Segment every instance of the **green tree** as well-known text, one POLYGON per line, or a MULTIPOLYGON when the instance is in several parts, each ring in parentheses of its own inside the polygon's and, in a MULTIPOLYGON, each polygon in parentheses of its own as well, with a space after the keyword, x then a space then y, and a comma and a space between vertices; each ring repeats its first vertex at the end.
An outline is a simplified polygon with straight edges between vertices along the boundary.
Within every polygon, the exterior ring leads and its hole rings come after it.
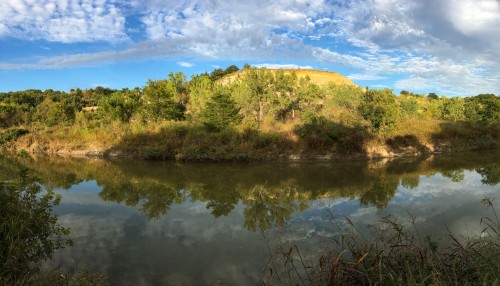
POLYGON ((493 94, 481 94, 475 97, 470 97, 465 99, 465 116, 469 121, 486 123, 491 124, 498 124, 500 121, 500 97, 496 96, 493 94))
POLYGON ((214 96, 207 102, 206 108, 203 112, 202 116, 204 125, 210 130, 219 131, 228 127, 238 124, 242 119, 239 113, 240 109, 232 99, 227 88, 219 87, 215 92, 214 96))
POLYGON ((363 100, 358 109, 363 118, 369 121, 373 131, 380 134, 390 131, 394 128, 399 118, 399 107, 395 97, 391 90, 387 89, 382 90, 369 90, 364 94, 363 100))
POLYGON ((239 71, 239 68, 235 65, 232 65, 228 66, 225 70, 225 74, 229 74, 239 71))
POLYGON ((105 115, 113 120, 118 120, 124 122, 129 122, 131 117, 134 113, 140 106, 140 100, 141 94, 139 90, 132 90, 124 89, 124 90, 115 92, 110 96, 102 98, 99 102, 100 111, 105 115))
POLYGON ((272 108, 275 114, 275 118, 285 120, 287 116, 291 113, 293 119, 295 116, 295 110, 298 109, 300 100, 299 95, 297 91, 298 87, 298 79, 296 73, 286 73, 281 70, 276 72, 274 76, 275 78, 273 86, 272 108))
POLYGON ((143 92, 143 100, 144 112, 149 119, 156 120, 180 120, 184 118, 184 107, 181 103, 176 101, 175 99, 178 95, 178 83, 174 80, 170 79, 168 80, 149 80, 146 85, 143 92))
POLYGON ((274 77, 272 72, 265 69, 250 68, 246 70, 245 74, 242 80, 237 84, 241 85, 236 89, 236 93, 235 97, 237 102, 242 109, 243 114, 253 117, 257 124, 257 128, 260 128, 265 115, 269 112, 271 105, 270 103, 273 96, 274 77))
POLYGON ((403 96, 403 92, 401 92, 402 95, 400 95, 399 100, 401 111, 401 115, 407 117, 414 117, 417 115, 418 107, 418 100, 414 96, 408 95, 404 95, 403 96))
POLYGON ((40 122, 44 122, 47 126, 66 125, 70 125, 74 123, 76 117, 76 113, 81 109, 80 99, 68 94, 58 94, 46 99, 37 108, 37 114, 36 116, 40 122))
POLYGON ((465 103, 463 99, 454 97, 450 99, 444 98, 443 104, 441 106, 441 115, 443 120, 457 121, 464 120, 465 118, 465 103))
POLYGON ((215 82, 216 81, 221 78, 225 75, 224 70, 221 68, 215 68, 210 74, 210 79, 215 82))
POLYGON ((212 71, 209 76, 210 79, 214 82, 223 77, 226 75, 239 71, 239 68, 235 65, 229 65, 225 70, 221 68, 217 68, 212 71))
POLYGON ((187 113, 190 118, 193 122, 199 122, 201 119, 202 113, 213 94, 213 83, 207 75, 202 75, 200 76, 193 76, 190 82, 189 87, 189 101, 187 105, 187 113))
POLYGON ((480 101, 483 106, 483 107, 480 112, 481 120, 482 122, 494 124, 500 124, 500 97, 499 97, 492 95, 480 96, 482 95, 478 96, 480 101))
MULTIPOLYGON (((295 102, 297 103, 291 106, 300 111, 311 110, 315 111, 320 109, 321 105, 317 100, 325 97, 318 85, 312 82, 308 75, 304 77, 301 77, 298 81, 297 94, 295 102)), ((296 109, 292 109, 292 115, 293 113, 296 109)))
POLYGON ((184 106, 187 103, 188 99, 188 83, 184 74, 180 72, 176 72, 178 73, 169 73, 168 77, 168 81, 172 83, 175 89, 175 92, 173 98, 175 102, 179 103, 184 106))
POLYGON ((429 99, 434 100, 439 99, 439 96, 435 93, 432 92, 428 94, 427 97, 429 99))

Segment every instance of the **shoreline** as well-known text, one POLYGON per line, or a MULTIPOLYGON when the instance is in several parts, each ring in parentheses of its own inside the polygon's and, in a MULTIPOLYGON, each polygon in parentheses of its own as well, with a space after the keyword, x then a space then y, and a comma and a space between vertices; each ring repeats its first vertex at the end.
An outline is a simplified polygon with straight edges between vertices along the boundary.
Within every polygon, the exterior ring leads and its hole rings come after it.
POLYGON ((336 162, 363 161, 406 158, 415 158, 458 153, 489 151, 499 150, 500 145, 490 146, 486 149, 479 146, 470 146, 467 148, 454 148, 446 144, 441 144, 437 146, 429 145, 425 145, 425 150, 412 146, 407 147, 403 150, 398 151, 390 150, 390 146, 384 145, 370 146, 365 152, 361 152, 345 154, 339 153, 316 153, 308 151, 296 152, 287 152, 257 156, 253 157, 247 154, 221 154, 217 157, 202 156, 195 159, 187 156, 181 153, 177 153, 173 157, 151 158, 146 158, 140 155, 138 150, 129 151, 117 150, 112 147, 108 148, 70 149, 42 148, 38 145, 21 148, 14 143, 4 148, 6 152, 14 155, 26 152, 31 155, 58 156, 62 157, 77 158, 115 159, 119 160, 124 159, 132 159, 144 161, 196 162, 281 162, 285 163, 302 162, 336 162))

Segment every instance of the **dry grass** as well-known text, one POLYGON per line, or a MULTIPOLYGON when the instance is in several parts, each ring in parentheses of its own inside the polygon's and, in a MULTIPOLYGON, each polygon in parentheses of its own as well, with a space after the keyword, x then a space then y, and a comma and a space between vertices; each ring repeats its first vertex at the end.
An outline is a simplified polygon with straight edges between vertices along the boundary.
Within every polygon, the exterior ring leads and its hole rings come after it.
POLYGON ((403 285, 500 285, 500 221, 490 199, 486 198, 482 202, 492 210, 492 216, 480 219, 484 229, 478 236, 465 238, 449 233, 437 240, 427 235, 420 234, 415 222, 415 218, 410 218, 408 222, 389 217, 382 218, 374 227, 373 236, 360 233, 350 220, 346 218, 347 231, 332 240, 332 250, 323 255, 314 263, 304 262, 298 247, 292 247, 279 258, 285 271, 280 277, 272 272, 261 284, 266 285, 403 285))
POLYGON ((394 131, 389 135, 394 136, 404 136, 409 134, 413 135, 417 138, 422 142, 430 142, 433 134, 437 134, 442 131, 440 126, 442 123, 442 121, 433 119, 409 118, 398 122, 398 123, 394 131))
MULTIPOLYGON (((307 76, 310 78, 312 83, 322 86, 325 86, 329 84, 345 85, 358 87, 357 85, 348 78, 339 74, 334 72, 313 70, 297 69, 266 69, 272 72, 282 71, 286 73, 295 73, 299 78, 307 76)), ((242 78, 246 74, 245 70, 240 70, 240 71, 227 75, 220 80, 221 83, 228 83, 232 82, 236 79, 242 78)))

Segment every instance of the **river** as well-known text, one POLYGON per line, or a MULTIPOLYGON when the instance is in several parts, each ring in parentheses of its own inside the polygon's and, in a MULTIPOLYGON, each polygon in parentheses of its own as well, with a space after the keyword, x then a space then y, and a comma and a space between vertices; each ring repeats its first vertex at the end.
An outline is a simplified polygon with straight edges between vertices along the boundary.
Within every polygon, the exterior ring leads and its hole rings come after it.
POLYGON ((62 225, 69 227, 74 245, 57 252, 45 267, 60 269, 72 273, 84 270, 105 274, 111 285, 254 285, 269 278, 272 268, 275 281, 283 281, 290 269, 284 258, 291 248, 304 260, 293 265, 297 269, 317 264, 319 256, 331 247, 331 239, 340 236, 346 227, 346 217, 362 232, 369 233, 369 226, 388 214, 401 221, 413 219, 420 232, 438 238, 449 231, 459 236, 477 235, 481 231, 480 219, 490 212, 480 201, 486 197, 499 201, 500 195, 500 152, 445 155, 432 157, 378 161, 279 163, 187 163, 134 161, 130 160, 110 161, 98 159, 45 157, 15 159, 3 157, 0 161, 1 179, 7 179, 23 168, 27 168, 39 181, 43 188, 53 190, 62 196, 61 204, 53 210, 62 225))

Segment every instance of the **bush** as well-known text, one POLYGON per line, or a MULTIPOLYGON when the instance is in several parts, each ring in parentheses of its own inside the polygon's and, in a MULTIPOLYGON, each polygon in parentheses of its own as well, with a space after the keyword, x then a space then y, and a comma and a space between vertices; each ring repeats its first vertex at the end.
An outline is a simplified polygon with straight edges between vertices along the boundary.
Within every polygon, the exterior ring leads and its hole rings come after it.
POLYGON ((383 134, 393 130, 399 118, 399 107, 395 97, 391 90, 387 89, 382 90, 368 90, 365 94, 361 103, 358 109, 363 118, 369 121, 373 132, 379 134, 383 134))
POLYGON ((441 106, 441 111, 442 119, 452 121, 457 121, 464 120, 465 118, 465 103, 463 99, 457 98, 453 98, 449 99, 444 99, 444 101, 442 105, 441 106))
POLYGON ((30 132, 29 131, 25 129, 19 128, 12 128, 14 129, 9 129, 1 133, 0 134, 0 145, 2 145, 11 141, 13 141, 26 134, 30 132))
POLYGON ((111 96, 102 98, 99 102, 99 108, 98 112, 102 113, 104 118, 105 115, 113 120, 118 120, 122 122, 129 122, 131 118, 135 111, 139 109, 140 105, 139 102, 140 94, 132 92, 127 90, 122 91, 113 93, 111 96))
POLYGON ((59 203, 60 198, 51 191, 43 192, 39 184, 31 180, 23 170, 19 182, 0 182, 0 218, 0 242, 0 285, 21 285, 40 270, 40 263, 51 257, 54 251, 72 242, 64 237, 69 234, 69 230, 57 224, 57 217, 52 214, 52 208, 59 203))

